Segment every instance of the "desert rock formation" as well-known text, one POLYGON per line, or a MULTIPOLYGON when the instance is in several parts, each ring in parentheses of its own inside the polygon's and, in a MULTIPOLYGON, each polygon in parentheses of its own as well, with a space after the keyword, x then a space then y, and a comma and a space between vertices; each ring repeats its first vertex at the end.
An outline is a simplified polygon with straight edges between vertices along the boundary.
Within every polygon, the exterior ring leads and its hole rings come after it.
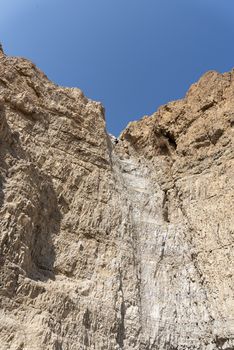
POLYGON ((6 57, 2 51, 0 55, 0 298, 0 350, 199 350, 234 349, 234 262, 233 245, 234 179, 233 174, 234 72, 222 74, 213 71, 206 74, 190 88, 184 99, 164 105, 153 115, 129 124, 115 143, 106 131, 104 109, 101 104, 87 99, 79 89, 60 87, 54 84, 31 62, 22 58, 6 57))

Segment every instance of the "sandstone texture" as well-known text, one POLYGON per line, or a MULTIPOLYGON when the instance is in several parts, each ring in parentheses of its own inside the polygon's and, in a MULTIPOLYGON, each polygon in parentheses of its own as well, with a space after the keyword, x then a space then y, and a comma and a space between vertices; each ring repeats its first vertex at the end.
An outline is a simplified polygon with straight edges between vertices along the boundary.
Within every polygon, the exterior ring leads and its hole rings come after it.
POLYGON ((106 131, 104 109, 101 104, 90 100, 77 88, 63 88, 54 84, 31 62, 22 58, 7 57, 0 50, 0 350, 234 350, 234 224, 233 220, 234 204, 234 161, 233 136, 234 114, 234 72, 222 74, 213 71, 206 74, 190 88, 184 99, 164 105, 153 115, 129 124, 116 142, 106 131))

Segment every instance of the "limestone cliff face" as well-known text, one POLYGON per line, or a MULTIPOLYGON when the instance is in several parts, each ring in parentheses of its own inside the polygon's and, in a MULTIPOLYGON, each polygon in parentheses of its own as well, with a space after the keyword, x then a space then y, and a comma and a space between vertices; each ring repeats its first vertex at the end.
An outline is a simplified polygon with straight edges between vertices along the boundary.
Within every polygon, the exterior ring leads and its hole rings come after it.
POLYGON ((6 57, 1 53, 0 62, 0 304, 0 350, 8 350, 157 350, 234 349, 233 209, 233 177, 234 73, 209 72, 192 86, 184 99, 164 105, 153 115, 129 124, 116 146, 106 132, 103 106, 85 97, 79 89, 62 88, 50 82, 45 75, 26 59, 6 57))

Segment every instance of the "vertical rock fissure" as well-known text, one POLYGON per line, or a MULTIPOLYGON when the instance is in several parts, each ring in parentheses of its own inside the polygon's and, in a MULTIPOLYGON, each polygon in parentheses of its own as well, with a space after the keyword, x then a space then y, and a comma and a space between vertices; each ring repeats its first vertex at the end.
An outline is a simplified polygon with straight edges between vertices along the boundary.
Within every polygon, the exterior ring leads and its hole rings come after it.
POLYGON ((124 295, 122 281, 122 272, 120 269, 119 273, 120 281, 119 280, 120 285, 119 286, 119 291, 121 294, 120 314, 120 320, 117 332, 117 335, 116 340, 122 350, 124 346, 125 332, 125 308, 124 295))

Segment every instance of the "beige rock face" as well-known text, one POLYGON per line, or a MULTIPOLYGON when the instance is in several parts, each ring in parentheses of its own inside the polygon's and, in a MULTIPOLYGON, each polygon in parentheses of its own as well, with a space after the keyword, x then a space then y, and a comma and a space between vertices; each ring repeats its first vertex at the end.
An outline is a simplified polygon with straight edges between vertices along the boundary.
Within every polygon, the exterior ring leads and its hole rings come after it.
POLYGON ((43 73, 26 59, 6 57, 3 53, 0 58, 0 274, 0 350, 7 350, 177 350, 198 350, 234 349, 233 210, 233 177, 234 73, 209 72, 191 87, 184 99, 164 105, 153 115, 129 124, 116 145, 106 131, 102 104, 88 100, 79 89, 63 88, 51 83, 43 73))

